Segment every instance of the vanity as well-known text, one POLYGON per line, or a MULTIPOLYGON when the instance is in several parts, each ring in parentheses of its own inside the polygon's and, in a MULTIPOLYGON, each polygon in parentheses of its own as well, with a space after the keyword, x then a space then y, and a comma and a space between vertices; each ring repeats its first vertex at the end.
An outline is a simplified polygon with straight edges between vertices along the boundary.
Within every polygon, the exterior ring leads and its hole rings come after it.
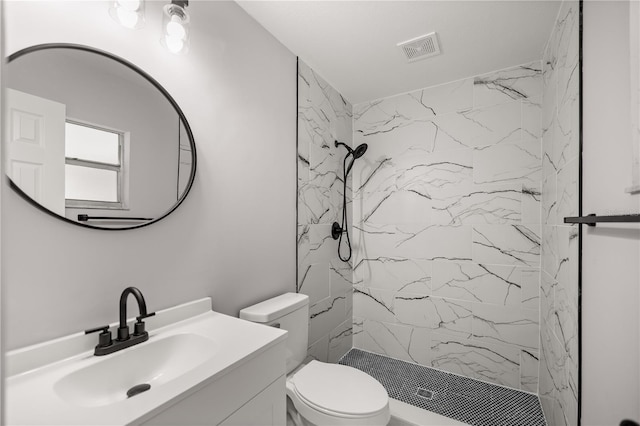
MULTIPOLYGON (((211 311, 211 298, 204 298, 160 311, 145 320, 149 336, 147 341, 106 356, 94 356, 97 336, 79 333, 9 352, 6 356, 5 419, 7 425, 268 425, 285 424, 285 347, 286 331, 249 322, 211 311)), ((109 330, 116 331, 118 324, 112 323, 109 330)), ((132 317, 127 323, 131 326, 135 322, 132 317)))

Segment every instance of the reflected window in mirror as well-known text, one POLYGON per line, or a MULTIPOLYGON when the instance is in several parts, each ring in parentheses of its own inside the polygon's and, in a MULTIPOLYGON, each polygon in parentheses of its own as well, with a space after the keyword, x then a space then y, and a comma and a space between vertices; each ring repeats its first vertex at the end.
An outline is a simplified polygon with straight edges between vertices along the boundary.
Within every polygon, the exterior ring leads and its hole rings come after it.
POLYGON ((67 120, 65 124, 65 199, 67 208, 86 208, 127 210, 126 169, 127 165, 124 156, 126 139, 126 133, 121 131, 75 121, 67 120))

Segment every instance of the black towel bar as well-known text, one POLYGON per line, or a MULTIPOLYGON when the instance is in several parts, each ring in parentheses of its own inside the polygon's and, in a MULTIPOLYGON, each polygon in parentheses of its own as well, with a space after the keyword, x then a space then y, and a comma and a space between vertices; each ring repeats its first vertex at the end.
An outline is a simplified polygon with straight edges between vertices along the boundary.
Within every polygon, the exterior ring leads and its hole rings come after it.
POLYGON ((564 223, 573 224, 586 224, 589 226, 596 226, 596 223, 635 223, 640 222, 640 214, 619 215, 607 216, 598 216, 594 214, 591 214, 586 216, 570 217, 564 217, 564 223))
POLYGON ((97 216, 90 216, 86 214, 78 214, 78 221, 84 222, 92 220, 102 220, 109 221, 113 220, 134 221, 150 221, 154 219, 150 218, 130 217, 119 217, 97 216))

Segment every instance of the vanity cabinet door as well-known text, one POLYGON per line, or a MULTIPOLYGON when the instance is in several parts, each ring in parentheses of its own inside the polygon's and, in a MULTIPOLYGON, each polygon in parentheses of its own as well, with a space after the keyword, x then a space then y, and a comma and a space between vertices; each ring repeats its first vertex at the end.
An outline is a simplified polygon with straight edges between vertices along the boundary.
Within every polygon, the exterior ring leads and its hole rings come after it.
POLYGON ((286 400, 285 375, 286 346, 284 340, 216 379, 188 392, 181 400, 172 401, 157 412, 149 414, 133 424, 149 426, 179 426, 232 424, 241 425, 285 425, 286 400))
POLYGON ((286 395, 282 394, 285 387, 285 377, 282 376, 243 406, 220 424, 222 426, 253 426, 282 425, 286 425, 286 395))

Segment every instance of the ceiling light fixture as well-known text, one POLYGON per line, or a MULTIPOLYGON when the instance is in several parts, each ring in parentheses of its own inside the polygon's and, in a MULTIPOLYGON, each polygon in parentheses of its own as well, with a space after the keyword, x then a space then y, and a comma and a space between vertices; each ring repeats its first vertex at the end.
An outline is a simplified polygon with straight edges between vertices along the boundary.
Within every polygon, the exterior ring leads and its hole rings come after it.
POLYGON ((186 10, 189 4, 188 0, 172 0, 170 4, 165 5, 163 9, 163 28, 164 32, 162 37, 161 42, 169 51, 175 54, 186 53, 188 48, 189 36, 189 28, 190 18, 186 10))
POLYGON ((145 5, 144 0, 113 0, 112 6, 109 10, 110 16, 121 25, 130 29, 140 29, 144 24, 144 13, 145 5))

